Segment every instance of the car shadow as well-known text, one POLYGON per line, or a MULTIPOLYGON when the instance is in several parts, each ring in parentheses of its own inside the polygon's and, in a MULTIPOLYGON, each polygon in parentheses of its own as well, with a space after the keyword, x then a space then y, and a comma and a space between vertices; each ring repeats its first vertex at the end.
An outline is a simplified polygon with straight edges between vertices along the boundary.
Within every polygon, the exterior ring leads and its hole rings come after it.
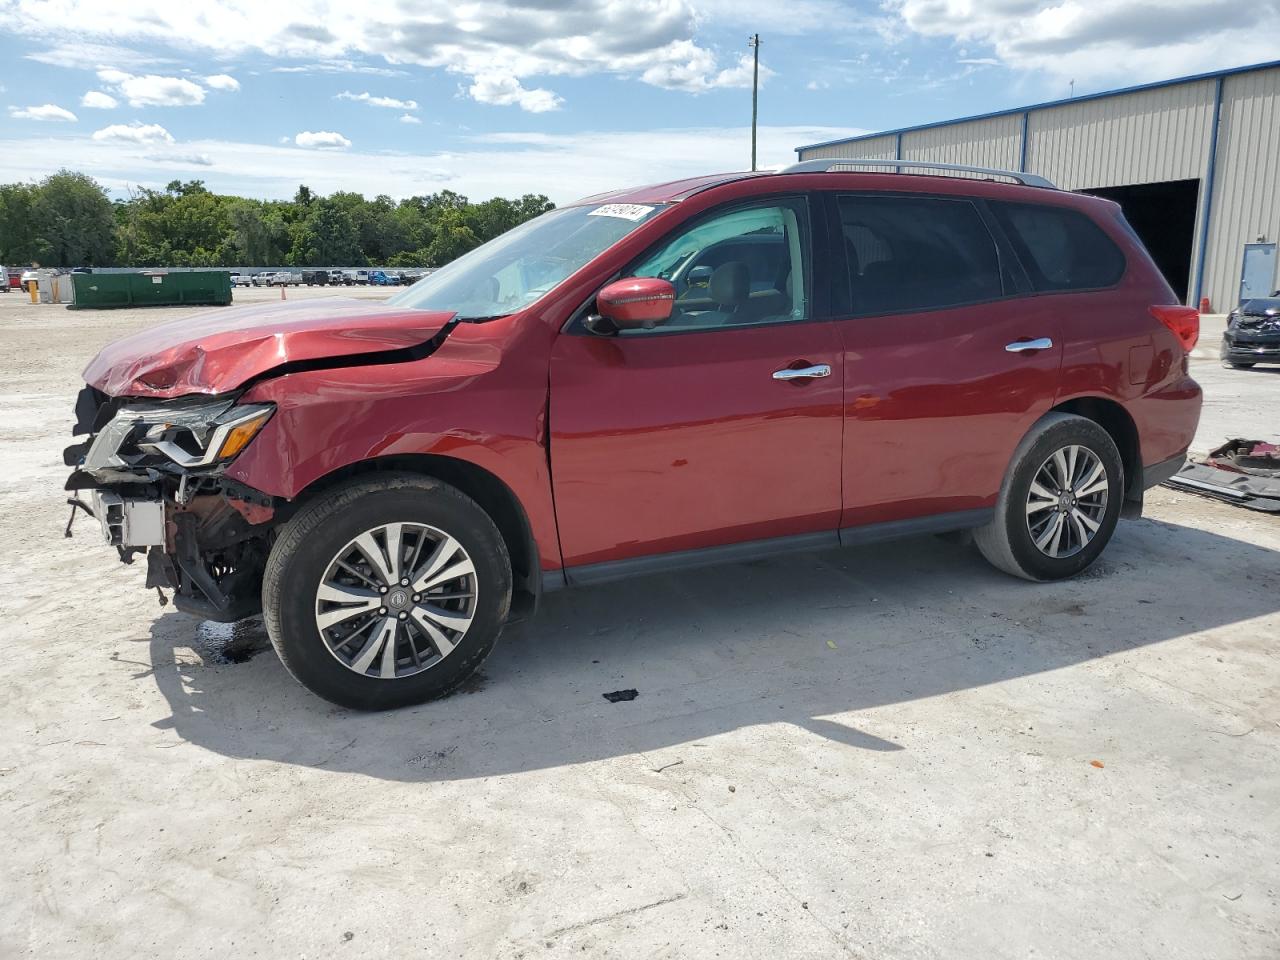
POLYGON ((849 716, 874 707, 969 690, 1071 666, 1280 610, 1280 553, 1211 532, 1147 519, 1123 524, 1103 559, 1078 579, 1050 585, 1021 582, 994 571, 972 549, 928 538, 756 562, 550 594, 534 622, 508 630, 478 676, 446 700, 387 713, 363 714, 328 705, 292 681, 270 649, 260 624, 212 625, 175 612, 157 618, 149 635, 153 677, 172 712, 156 725, 217 754, 349 772, 402 782, 481 778, 652 751, 655 770, 701 740, 758 724, 791 723, 844 748, 884 752, 903 750, 882 718, 849 716), (1216 557, 1219 567, 1242 571, 1233 581, 1193 589, 1216 557), (612 704, 602 694, 631 687, 636 699, 612 704))

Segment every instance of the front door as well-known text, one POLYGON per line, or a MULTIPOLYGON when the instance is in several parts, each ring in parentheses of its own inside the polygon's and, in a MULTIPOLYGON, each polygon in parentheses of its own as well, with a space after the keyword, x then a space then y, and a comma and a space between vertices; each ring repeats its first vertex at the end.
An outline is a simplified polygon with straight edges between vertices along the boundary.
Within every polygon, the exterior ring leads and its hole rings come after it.
POLYGON ((1053 405, 1063 348, 1053 298, 1013 297, 1017 281, 976 203, 961 197, 847 195, 832 198, 833 242, 843 246, 848 265, 835 294, 845 355, 846 401, 843 536, 856 541, 860 527, 954 514, 957 526, 976 524, 993 505, 1014 449, 1033 422, 1053 405))
POLYGON ((678 229, 625 273, 632 276, 663 276, 675 285, 678 299, 671 320, 660 326, 601 338, 576 323, 558 337, 551 360, 551 467, 562 555, 572 581, 575 567, 752 541, 826 533, 833 543, 840 512, 842 361, 837 335, 829 322, 812 320, 807 204, 803 199, 774 200, 716 211, 678 229))

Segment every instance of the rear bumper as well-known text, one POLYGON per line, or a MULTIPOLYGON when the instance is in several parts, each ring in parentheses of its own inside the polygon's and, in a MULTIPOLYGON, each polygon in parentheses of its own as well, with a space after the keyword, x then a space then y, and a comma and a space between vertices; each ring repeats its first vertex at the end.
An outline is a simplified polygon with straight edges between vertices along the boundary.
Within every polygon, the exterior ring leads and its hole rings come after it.
POLYGON ((1148 490, 1163 483, 1178 473, 1186 463, 1186 451, 1152 465, 1143 467, 1143 489, 1148 490))

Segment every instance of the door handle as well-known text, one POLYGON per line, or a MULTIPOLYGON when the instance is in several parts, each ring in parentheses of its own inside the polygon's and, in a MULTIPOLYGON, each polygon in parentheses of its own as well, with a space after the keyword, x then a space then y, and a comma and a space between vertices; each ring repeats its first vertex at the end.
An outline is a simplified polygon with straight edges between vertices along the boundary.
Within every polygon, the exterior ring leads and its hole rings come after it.
POLYGON ((817 364, 800 368, 786 368, 776 371, 771 375, 774 380, 784 381, 823 378, 831 375, 831 367, 826 364, 817 364))
POLYGON ((1053 344, 1052 340, 1047 337, 1034 339, 1017 341, 1010 343, 1005 346, 1006 351, 1012 353, 1017 353, 1044 350, 1052 348, 1053 344))

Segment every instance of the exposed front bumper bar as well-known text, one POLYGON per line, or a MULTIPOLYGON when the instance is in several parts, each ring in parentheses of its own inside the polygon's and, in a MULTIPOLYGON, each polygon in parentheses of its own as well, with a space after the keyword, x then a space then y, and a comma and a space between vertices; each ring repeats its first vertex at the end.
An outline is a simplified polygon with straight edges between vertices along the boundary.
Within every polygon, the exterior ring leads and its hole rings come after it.
POLYGON ((1255 340, 1246 340, 1224 336, 1219 355, 1223 361, 1245 363, 1268 362, 1280 362, 1280 337, 1268 337, 1255 340))

